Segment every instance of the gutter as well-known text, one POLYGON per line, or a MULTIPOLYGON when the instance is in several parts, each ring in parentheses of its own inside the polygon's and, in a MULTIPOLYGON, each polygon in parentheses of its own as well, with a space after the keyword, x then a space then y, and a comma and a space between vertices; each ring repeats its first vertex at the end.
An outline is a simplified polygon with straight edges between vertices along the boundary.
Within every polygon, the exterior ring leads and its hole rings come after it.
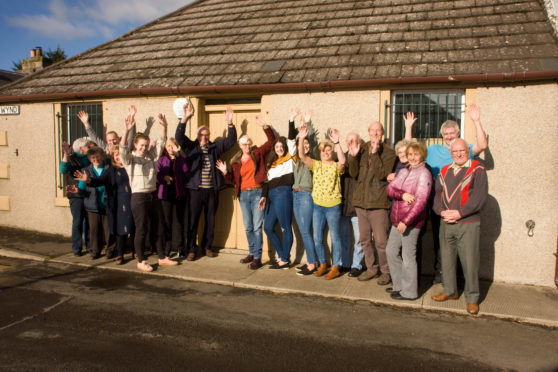
POLYGON ((235 85, 189 86, 120 89, 58 93, 35 94, 8 96, 0 96, 0 102, 30 102, 68 100, 80 100, 97 98, 134 97, 164 95, 225 94, 242 93, 287 92, 329 91, 338 89, 363 88, 391 85, 424 84, 493 83, 523 83, 547 80, 547 81, 558 80, 558 70, 549 70, 545 71, 539 71, 504 73, 494 73, 438 76, 420 77, 410 77, 352 80, 347 80, 316 82, 257 84, 235 85))

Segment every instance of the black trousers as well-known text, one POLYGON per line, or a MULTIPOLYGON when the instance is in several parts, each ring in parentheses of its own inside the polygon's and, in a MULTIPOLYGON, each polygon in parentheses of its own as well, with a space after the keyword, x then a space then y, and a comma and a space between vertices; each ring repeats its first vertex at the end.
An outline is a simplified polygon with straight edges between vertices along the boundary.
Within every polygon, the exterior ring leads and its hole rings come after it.
POLYGON ((203 236, 201 242, 201 246, 204 252, 212 247, 214 238, 215 216, 218 205, 218 191, 216 191, 212 188, 201 188, 197 189, 189 189, 189 210, 188 233, 188 253, 197 253, 197 233, 199 221, 202 210, 203 210, 205 217, 203 236))
POLYGON ((166 247, 165 248, 166 252, 170 252, 173 240, 172 231, 173 233, 174 210, 176 213, 176 219, 178 224, 178 228, 176 232, 175 240, 177 241, 177 251, 181 256, 184 252, 185 248, 185 241, 184 237, 185 227, 185 212, 187 204, 187 198, 179 198, 177 199, 173 198, 166 200, 160 200, 164 225, 164 234, 166 247))
POLYGON ((144 252, 145 246, 145 242, 149 225, 151 225, 150 232, 151 238, 150 240, 152 245, 154 244, 156 248, 159 259, 167 258, 168 252, 165 252, 164 235, 161 220, 161 206, 159 201, 155 192, 152 193, 132 193, 131 198, 131 207, 135 225, 135 231, 134 244, 137 258, 140 262, 145 260, 144 252))

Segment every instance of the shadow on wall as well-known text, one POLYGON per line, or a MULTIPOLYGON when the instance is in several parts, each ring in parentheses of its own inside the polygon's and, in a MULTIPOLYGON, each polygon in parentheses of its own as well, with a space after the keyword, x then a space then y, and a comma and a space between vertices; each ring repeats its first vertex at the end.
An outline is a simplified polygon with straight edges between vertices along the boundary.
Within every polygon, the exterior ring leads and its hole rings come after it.
POLYGON ((498 201, 493 196, 489 194, 486 202, 481 212, 480 252, 479 273, 480 278, 492 281, 494 278, 495 252, 495 242, 499 237, 501 232, 502 222, 501 213, 498 201))

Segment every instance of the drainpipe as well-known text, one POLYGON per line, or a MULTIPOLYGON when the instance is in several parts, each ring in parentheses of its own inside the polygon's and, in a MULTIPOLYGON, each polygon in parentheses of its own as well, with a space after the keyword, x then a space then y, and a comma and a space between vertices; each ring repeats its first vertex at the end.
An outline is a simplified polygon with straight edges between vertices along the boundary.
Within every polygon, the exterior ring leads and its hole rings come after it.
POLYGON ((557 240, 557 252, 553 254, 556 256, 555 276, 555 284, 558 288, 558 237, 557 240))

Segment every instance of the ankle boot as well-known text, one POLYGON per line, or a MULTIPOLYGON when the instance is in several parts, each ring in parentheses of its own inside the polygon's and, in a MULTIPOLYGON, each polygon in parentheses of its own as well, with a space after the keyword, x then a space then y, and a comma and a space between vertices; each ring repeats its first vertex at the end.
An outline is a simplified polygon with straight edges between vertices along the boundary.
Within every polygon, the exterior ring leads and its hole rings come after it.
POLYGON ((324 275, 327 271, 327 264, 325 263, 321 263, 318 268, 318 269, 313 275, 320 277, 324 275))
POLYGON ((339 266, 333 266, 332 268, 327 275, 323 276, 326 280, 330 280, 340 276, 339 266))

